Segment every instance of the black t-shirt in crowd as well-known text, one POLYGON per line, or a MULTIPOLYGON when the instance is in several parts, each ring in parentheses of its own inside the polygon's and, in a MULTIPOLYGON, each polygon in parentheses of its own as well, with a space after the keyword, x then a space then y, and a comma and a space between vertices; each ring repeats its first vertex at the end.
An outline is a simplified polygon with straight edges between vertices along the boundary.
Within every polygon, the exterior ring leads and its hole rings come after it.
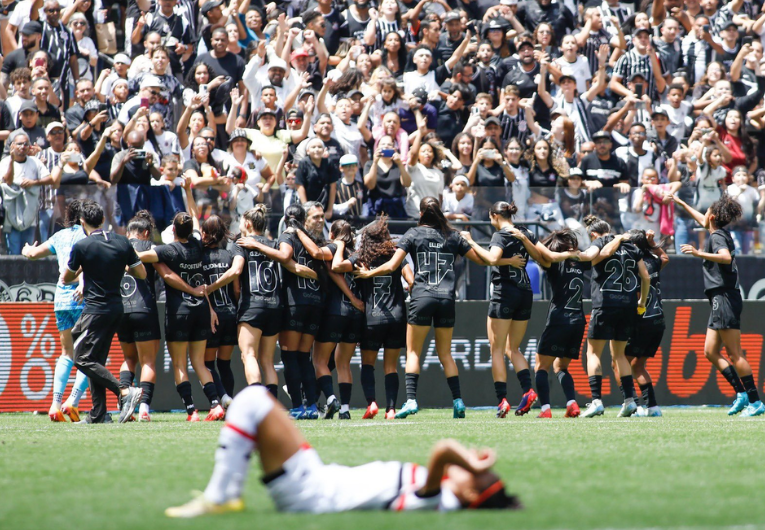
MULTIPOLYGON (((317 306, 323 306, 323 295, 319 281, 302 277, 282 268, 281 274, 286 297, 286 304, 290 306, 298 306, 302 305, 317 306)), ((286 231, 278 238, 279 248, 283 242, 289 245, 293 248, 293 258, 296 263, 315 269, 325 266, 313 259, 304 247, 297 234, 292 231, 286 231)))
POLYGON ((456 256, 463 256, 471 249, 470 244, 455 231, 445 234, 433 228, 425 226, 418 226, 409 229, 399 241, 397 247, 407 252, 413 258, 415 278, 412 290, 412 298, 425 298, 454 299, 455 281, 456 280, 453 265, 456 256))
MULTIPOLYGON (((406 193, 405 189, 401 183, 401 173, 399 167, 393 163, 389 170, 385 172, 378 164, 377 171, 377 176, 376 187, 369 191, 369 198, 373 201, 382 198, 388 199, 405 197, 406 193)), ((364 171, 365 176, 370 171, 373 161, 369 161, 365 164, 364 171)))
POLYGON ((337 182, 339 176, 338 171, 330 162, 328 159, 322 158, 318 167, 311 161, 310 157, 307 156, 300 161, 296 172, 295 179, 296 185, 305 187, 307 201, 316 201, 321 202, 325 209, 328 207, 329 193, 329 189, 330 185, 337 182))
MULTIPOLYGON (((642 254, 635 245, 627 241, 623 241, 612 256, 600 262, 593 267, 591 287, 592 304, 593 308, 609 307, 624 308, 636 308, 639 296, 639 287, 640 283, 637 264, 642 258, 642 254)), ((601 250, 614 238, 613 234, 596 239, 592 244, 601 250)))
POLYGON ((490 167, 480 163, 477 167, 475 185, 485 187, 504 187, 505 178, 503 170, 501 165, 495 163, 490 167))
MULTIPOLYGON (((192 236, 184 243, 177 241, 156 247, 155 250, 160 262, 165 264, 191 287, 197 287, 205 284, 205 278, 203 272, 203 249, 201 241, 192 236)), ((170 285, 166 285, 166 293, 167 303, 166 312, 170 315, 184 315, 200 310, 207 311, 205 297, 199 297, 177 290, 170 285)))
POLYGON ((552 187, 556 186, 558 178, 558 173, 552 168, 548 168, 545 172, 536 164, 533 169, 529 170, 529 186, 533 188, 536 187, 552 187))
MULTIPOLYGON (((361 317, 362 313, 353 306, 350 301, 334 282, 330 280, 328 287, 328 296, 326 302, 326 308, 329 315, 353 317, 361 317)), ((349 289, 357 298, 362 299, 361 289, 352 273, 345 273, 344 277, 349 289)), ((334 256, 337 251, 337 247, 333 242, 325 246, 334 256)))
MULTIPOLYGON (((232 267, 233 255, 229 250, 220 248, 204 248, 203 269, 206 284, 210 285, 216 281, 232 267)), ((212 304, 213 308, 217 315, 225 317, 234 317, 236 314, 236 306, 233 300, 233 287, 231 282, 225 286, 213 292, 209 297, 212 304)))
POLYGON ((703 270, 705 294, 709 295, 714 289, 735 290, 739 290, 738 272, 735 260, 735 248, 733 240, 730 233, 724 228, 720 228, 711 233, 705 242, 704 252, 713 254, 717 254, 719 250, 726 249, 730 252, 732 259, 731 263, 726 265, 707 260, 703 260, 703 270))
MULTIPOLYGON (((127 274, 124 275, 121 286, 121 292, 123 308, 124 313, 157 313, 157 308, 154 287, 155 277, 156 273, 153 267, 146 267, 147 275, 146 280, 139 280, 127 274)), ((150 241, 137 239, 130 239, 129 241, 136 252, 143 252, 151 249, 153 245, 150 241)))
MULTIPOLYGON (((503 301, 513 296, 513 288, 530 291, 531 286, 529 277, 525 269, 519 269, 508 265, 491 267, 491 282, 493 287, 491 301, 503 301)), ((528 260, 529 254, 521 241, 509 232, 504 230, 498 230, 492 236, 489 247, 497 247, 503 250, 502 258, 509 258, 519 255, 528 260)), ((519 226, 518 229, 525 234, 532 244, 536 244, 538 238, 527 229, 519 226)))
MULTIPOLYGON (((197 62, 204 62, 213 68, 210 79, 219 76, 223 76, 230 77, 217 89, 223 93, 230 93, 231 89, 235 88, 242 79, 246 65, 244 60, 238 55, 229 52, 221 58, 215 58, 209 53, 203 54, 197 58, 197 62)), ((224 101, 228 102, 230 96, 224 101)))
POLYGON ((465 123, 462 110, 453 110, 448 107, 444 99, 436 103, 437 115, 437 124, 436 131, 439 137, 446 146, 451 146, 455 137, 463 130, 465 123))
POLYGON ((621 181, 629 181, 629 176, 624 162, 612 153, 608 160, 601 160, 594 151, 582 159, 581 168, 587 180, 597 180, 601 182, 604 187, 612 187, 617 183, 621 181))
POLYGON ((77 242, 72 248, 68 265, 69 270, 77 272, 81 266, 84 276, 84 298, 85 304, 83 313, 90 314, 121 314, 123 310, 122 298, 120 289, 125 267, 136 267, 142 263, 126 237, 114 233, 97 230, 84 239, 77 242))
POLYGON ((661 262, 660 258, 651 253, 643 253, 643 260, 651 279, 649 293, 646 304, 646 311, 642 317, 644 319, 664 319, 663 309, 660 286, 660 276, 661 262))
MULTIPOLYGON (((365 307, 366 325, 369 327, 379 325, 398 323, 403 323, 406 319, 405 293, 402 281, 402 267, 387 275, 381 275, 365 280, 357 281, 360 286, 365 307)), ((358 261, 358 256, 354 255, 348 259, 355 266, 358 261)))
POLYGON ((3 62, 2 68, 0 68, 0 72, 8 75, 9 77, 12 71, 20 68, 26 68, 28 64, 28 60, 29 53, 22 47, 20 47, 8 53, 3 62))
POLYGON ((552 288, 553 293, 547 319, 547 325, 568 325, 583 324, 585 320, 582 301, 584 293, 584 279, 585 270, 590 270, 590 264, 573 260, 566 260, 556 263, 552 263, 547 272, 547 278, 552 288))
MULTIPOLYGON (((240 278, 240 294, 238 316, 240 321, 253 320, 263 309, 280 309, 282 300, 279 270, 278 264, 256 250, 250 250, 236 245, 232 248, 234 256, 241 256, 245 262, 240 278)), ((273 241, 261 236, 251 236, 250 238, 272 248, 277 248, 277 242, 273 241)))

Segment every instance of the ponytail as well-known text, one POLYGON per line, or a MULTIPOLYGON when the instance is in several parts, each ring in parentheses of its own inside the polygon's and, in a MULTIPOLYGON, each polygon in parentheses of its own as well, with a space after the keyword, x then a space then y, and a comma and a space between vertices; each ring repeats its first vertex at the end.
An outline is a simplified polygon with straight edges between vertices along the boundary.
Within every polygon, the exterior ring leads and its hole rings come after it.
POLYGON ((589 233, 595 233, 603 235, 608 235, 611 231, 611 226, 605 221, 601 219, 594 215, 588 215, 582 220, 589 233))
POLYGON ((517 213, 517 207, 514 203, 509 203, 505 201, 499 201, 494 203, 488 212, 493 215, 498 215, 504 219, 511 220, 513 216, 517 213))
POLYGON ((441 209, 438 199, 431 197, 424 197, 420 203, 420 218, 418 226, 429 226, 439 231, 445 236, 454 230, 448 222, 441 209))
POLYGON ((250 223, 254 232, 258 234, 262 234, 265 231, 267 218, 267 209, 266 205, 261 203, 256 205, 244 213, 243 216, 246 221, 250 223))

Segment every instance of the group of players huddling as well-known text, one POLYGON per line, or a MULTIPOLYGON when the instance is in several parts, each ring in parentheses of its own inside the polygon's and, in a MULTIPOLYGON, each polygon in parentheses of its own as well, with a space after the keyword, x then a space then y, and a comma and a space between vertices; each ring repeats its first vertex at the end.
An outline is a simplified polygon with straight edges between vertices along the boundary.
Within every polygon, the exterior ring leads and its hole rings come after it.
MULTIPOLYGON (((591 216, 585 220, 593 244, 581 252, 574 232, 557 230, 540 242, 527 228, 513 225, 514 205, 500 200, 491 207, 488 218, 495 230, 487 250, 474 242, 469 232, 458 233, 445 219, 437 199, 428 196, 420 202, 420 221, 394 244, 383 216, 364 228, 358 240, 346 220, 332 223, 329 242, 323 241, 324 211, 319 203, 289 206, 284 214, 284 231, 276 241, 265 238, 267 211, 261 204, 242 215, 239 238, 231 238, 222 219, 212 215, 199 226, 196 205, 189 191, 189 213, 178 213, 173 222, 174 242, 156 247, 150 241, 155 226, 148 212, 141 212, 128 223, 128 237, 142 263, 148 264, 146 280, 125 274, 122 286, 123 313, 117 334, 125 357, 119 380, 122 391, 133 386, 136 364, 141 364, 139 421, 147 421, 156 377, 154 364, 161 336, 155 293, 155 273, 164 280, 166 292, 165 335, 178 391, 191 422, 199 420, 186 367, 189 359, 210 403, 209 421, 222 419, 235 391, 230 359, 235 345, 240 347, 248 386, 264 384, 275 398, 278 390, 274 353, 278 337, 293 419, 315 419, 321 416, 317 403, 320 392, 327 398, 323 418, 350 419, 351 377, 350 362, 358 343, 362 354, 361 383, 368 406, 362 418, 371 420, 377 413, 374 369, 380 348, 384 349, 385 419, 405 418, 418 412, 417 392, 422 344, 433 325, 437 352, 453 399, 453 417, 465 417, 457 366, 450 353, 455 316, 455 261, 459 255, 491 269, 491 294, 487 323, 498 418, 508 415, 506 355, 511 358, 523 395, 514 413, 522 416, 539 399, 542 418, 551 418, 549 372, 552 367, 567 399, 565 417, 603 415, 601 355, 608 341, 624 401, 618 416, 661 416, 646 363, 657 351, 665 329, 660 290, 660 271, 670 261, 650 231, 634 230, 614 236, 607 222, 591 216), (533 388, 528 362, 519 349, 532 311, 532 287, 524 266, 531 258, 546 270, 553 294, 535 365, 536 392, 533 388), (566 368, 578 358, 586 323, 582 302, 585 271, 592 268, 592 308, 588 334, 587 365, 592 401, 583 413, 575 400, 574 380, 566 368), (406 401, 397 412, 398 368, 401 347, 406 347, 406 401), (331 369, 338 371, 339 400, 334 393, 331 369), (638 382, 644 405, 635 396, 634 377, 638 382), (407 310, 405 288, 411 295, 407 310)), ((765 412, 740 344, 741 299, 732 240, 725 227, 741 216, 738 204, 724 195, 703 215, 677 198, 673 199, 710 232, 703 252, 687 244, 682 251, 703 259, 705 290, 712 306, 705 346, 706 357, 721 371, 738 395, 728 414, 759 415, 765 412), (719 353, 724 344, 732 364, 719 353)), ((59 284, 56 311, 64 352, 57 366, 51 420, 80 419, 72 397, 61 407, 62 396, 71 367, 71 330, 78 318, 75 285, 59 284), (59 298, 75 305, 69 310, 59 307, 59 298)), ((55 253, 63 265, 76 242, 87 237, 79 226, 80 200, 70 204, 69 227, 41 246, 27 246, 23 254, 32 259, 55 253)), ((85 386, 79 378, 72 395, 78 398, 85 386)))

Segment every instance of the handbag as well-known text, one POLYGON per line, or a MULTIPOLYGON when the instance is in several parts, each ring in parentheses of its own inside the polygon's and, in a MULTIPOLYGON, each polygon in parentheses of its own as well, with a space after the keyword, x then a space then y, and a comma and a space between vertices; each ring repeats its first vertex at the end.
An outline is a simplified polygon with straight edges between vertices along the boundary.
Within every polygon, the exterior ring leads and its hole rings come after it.
POLYGON ((98 48, 99 52, 109 55, 115 55, 118 51, 116 36, 116 28, 114 22, 106 22, 108 23, 95 24, 98 48))

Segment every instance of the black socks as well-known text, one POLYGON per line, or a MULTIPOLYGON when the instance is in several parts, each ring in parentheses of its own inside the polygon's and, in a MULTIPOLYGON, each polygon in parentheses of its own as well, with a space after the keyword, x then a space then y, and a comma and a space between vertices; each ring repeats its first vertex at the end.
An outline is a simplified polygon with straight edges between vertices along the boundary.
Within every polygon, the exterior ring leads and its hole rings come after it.
POLYGON ((592 397, 592 399, 601 399, 602 379, 602 375, 598 375, 594 376, 590 376, 588 379, 592 397))
POLYGON ((537 370, 535 375, 537 392, 540 400, 540 405, 550 405, 550 394, 549 375, 546 370, 537 370))
POLYGON ((451 377, 448 377, 446 380, 452 395, 453 400, 460 399, 461 397, 461 392, 460 387, 459 376, 455 376, 451 377))
POLYGON ((193 402, 192 391, 191 383, 187 381, 181 383, 176 386, 177 391, 181 398, 183 402, 188 415, 191 415, 196 409, 193 402))
POLYGON ((234 376, 231 367, 231 360, 227 360, 217 359, 217 369, 220 375, 221 382, 226 394, 233 398, 234 395, 234 376))
POLYGON ((317 383, 320 391, 324 393, 325 398, 329 399, 330 396, 334 395, 333 386, 332 375, 325 375, 327 376, 322 376, 317 379, 317 383))
POLYGON ((203 390, 205 394, 211 405, 211 408, 216 408, 219 404, 219 397, 216 390, 216 386, 214 382, 211 382, 203 385, 203 390))
POLYGON ((644 385, 639 385, 643 399, 646 403, 648 408, 658 406, 655 395, 655 394, 652 382, 644 385))
POLYGON ((635 397, 633 375, 627 375, 629 376, 624 376, 620 378, 622 389, 623 387, 623 392, 625 400, 631 398, 635 397))
POLYGON ((132 386, 135 376, 135 372, 125 371, 120 371, 119 376, 119 388, 128 388, 132 386))
POLYGON ((142 390, 141 403, 148 404, 146 405, 151 405, 155 384, 150 382, 141 382, 140 387, 142 390))
POLYGON ((397 395, 399 390, 399 380, 398 373, 393 373, 385 374, 385 381, 386 407, 386 411, 396 408, 397 395))
POLYGON ((529 369, 525 369, 515 373, 518 379, 524 394, 531 390, 532 387, 531 382, 531 377, 529 369))
POLYGON ((282 350, 281 353, 282 362, 284 367, 284 375, 287 388, 292 404, 292 408, 299 408, 302 404, 301 379, 300 367, 298 361, 297 352, 292 351, 282 350))
POLYGON ((206 368, 210 371, 213 381, 215 388, 216 393, 219 398, 226 394, 225 389, 222 384, 221 379, 216 369, 215 360, 211 361, 205 361, 204 363, 206 368))
POLYGON ((352 387, 352 383, 338 383, 339 388, 340 400, 341 405, 349 405, 351 397, 352 387))
POLYGON ((507 383, 503 381, 494 381, 494 387, 498 402, 499 404, 504 399, 506 399, 507 395, 507 383))
POLYGON ((730 365, 720 372, 726 379, 732 387, 736 393, 740 393, 745 391, 744 387, 741 380, 738 375, 735 369, 732 365, 730 365))
POLYGON ((266 385, 266 386, 268 390, 273 396, 273 397, 278 399, 278 386, 275 384, 268 384, 270 385, 266 385))
POLYGON ((411 373, 405 373, 405 380, 406 392, 407 400, 416 400, 417 388, 418 384, 419 374, 411 373))
POLYGON ((375 401, 375 379, 374 372, 375 370, 374 365, 370 365, 362 364, 361 369, 361 383, 365 399, 368 405, 375 401))
POLYGON ((309 407, 316 404, 316 379, 315 370, 309 352, 296 352, 303 393, 306 400, 306 405, 309 407))
POLYGON ((743 376, 740 378, 743 386, 747 394, 750 403, 754 403, 760 400, 758 392, 752 374, 747 376, 743 376))
POLYGON ((567 370, 562 370, 557 373, 558 379, 563 391, 566 398, 567 402, 575 400, 575 387, 573 378, 567 370))

